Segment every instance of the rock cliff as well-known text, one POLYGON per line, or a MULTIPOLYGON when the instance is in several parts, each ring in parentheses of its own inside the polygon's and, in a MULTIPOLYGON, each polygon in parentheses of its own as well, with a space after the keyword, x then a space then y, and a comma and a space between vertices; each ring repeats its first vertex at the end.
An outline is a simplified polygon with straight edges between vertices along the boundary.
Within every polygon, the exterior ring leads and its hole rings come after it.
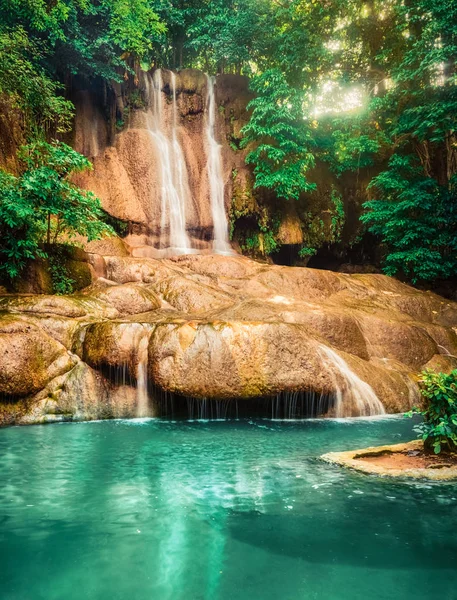
MULTIPOLYGON (((206 76, 200 71, 188 69, 175 74, 169 71, 161 71, 159 109, 154 95, 158 90, 153 87, 151 74, 141 73, 137 87, 127 95, 118 112, 118 132, 110 140, 108 120, 88 91, 75 94, 76 114, 74 146, 92 159, 94 166, 93 172, 78 177, 78 184, 95 192, 101 199, 104 209, 114 217, 129 223, 129 232, 125 240, 133 256, 161 256, 160 250, 169 246, 170 218, 163 201, 168 192, 162 170, 170 180, 181 178, 178 195, 185 198, 185 224, 192 248, 199 251, 210 249, 214 229, 208 175, 208 146, 206 129, 208 117, 208 84, 206 76), (173 149, 165 148, 158 137, 162 131, 165 138, 173 143, 175 135, 180 155, 173 154, 173 149), (162 163, 162 152, 170 152, 170 165, 162 163), (179 174, 169 173, 179 169, 179 174)), ((252 184, 251 175, 244 162, 245 153, 238 150, 230 140, 239 138, 241 127, 247 120, 246 106, 250 97, 247 78, 228 75, 217 77, 215 89, 216 111, 215 120, 216 138, 221 147, 222 159, 222 181, 226 214, 230 211, 234 185, 234 173, 244 190, 252 184)))

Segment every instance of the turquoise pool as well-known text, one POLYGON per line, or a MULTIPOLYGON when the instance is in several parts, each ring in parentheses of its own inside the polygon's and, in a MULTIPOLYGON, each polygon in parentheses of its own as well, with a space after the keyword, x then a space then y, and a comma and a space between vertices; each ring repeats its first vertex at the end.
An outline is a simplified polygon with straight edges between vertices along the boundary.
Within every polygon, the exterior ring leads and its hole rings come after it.
POLYGON ((372 420, 317 420, 290 422, 255 420, 220 422, 115 421, 0 429, 0 596, 1 600, 293 600, 457 599, 457 485, 391 481, 342 470, 317 460, 321 452, 412 440, 412 422, 401 417, 372 420))

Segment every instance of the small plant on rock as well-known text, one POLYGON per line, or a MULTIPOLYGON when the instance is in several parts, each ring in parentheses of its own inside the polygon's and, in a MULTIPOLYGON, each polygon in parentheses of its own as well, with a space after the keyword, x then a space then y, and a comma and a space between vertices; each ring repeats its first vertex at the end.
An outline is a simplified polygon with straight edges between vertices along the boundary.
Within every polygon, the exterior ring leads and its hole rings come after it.
POLYGON ((457 369, 448 374, 435 372, 427 370, 422 373, 420 381, 422 395, 425 401, 424 409, 413 408, 407 415, 420 414, 424 420, 413 428, 418 432, 424 443, 424 451, 438 454, 442 452, 457 452, 457 369))
POLYGON ((53 291, 56 295, 61 295, 72 294, 74 290, 75 281, 70 277, 66 262, 67 256, 62 246, 56 245, 48 248, 49 271, 51 276, 53 291))

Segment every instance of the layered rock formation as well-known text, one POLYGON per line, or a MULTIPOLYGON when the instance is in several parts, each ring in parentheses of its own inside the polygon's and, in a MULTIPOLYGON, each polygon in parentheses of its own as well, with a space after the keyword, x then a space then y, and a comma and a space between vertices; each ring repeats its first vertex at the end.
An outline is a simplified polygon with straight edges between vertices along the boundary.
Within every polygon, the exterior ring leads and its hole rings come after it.
POLYGON ((160 414, 164 392, 176 398, 214 399, 220 402, 236 399, 247 406, 261 398, 274 398, 277 403, 300 393, 304 414, 354 415, 404 411, 417 401, 416 373, 427 366, 445 370, 457 366, 457 305, 431 293, 421 292, 381 275, 349 275, 311 269, 264 265, 240 256, 184 256, 160 260, 127 256, 117 250, 116 255, 91 255, 103 275, 90 288, 70 297, 38 295, 3 295, 0 300, 0 416, 2 424, 160 414))

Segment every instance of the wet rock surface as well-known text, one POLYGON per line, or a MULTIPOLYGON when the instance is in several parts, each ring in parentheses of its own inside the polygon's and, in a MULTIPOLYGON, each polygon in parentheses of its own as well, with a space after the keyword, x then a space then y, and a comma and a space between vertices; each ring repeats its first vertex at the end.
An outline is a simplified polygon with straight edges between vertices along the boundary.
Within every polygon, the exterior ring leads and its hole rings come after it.
POLYGON ((342 416, 404 411, 418 401, 416 374, 426 366, 447 370, 457 367, 457 305, 434 294, 419 291, 379 274, 356 275, 264 264, 239 256, 193 255, 162 259, 96 255, 105 275, 84 291, 68 297, 5 294, 0 297, 0 391, 2 395, 0 417, 2 423, 24 423, 67 419, 106 418, 135 415, 138 392, 137 381, 146 377, 150 388, 150 414, 155 414, 154 394, 169 393, 197 399, 255 399, 287 394, 312 394, 330 399, 323 414, 342 416), (367 397, 376 397, 379 404, 368 405, 367 397), (147 342, 146 353, 138 351, 147 342))

